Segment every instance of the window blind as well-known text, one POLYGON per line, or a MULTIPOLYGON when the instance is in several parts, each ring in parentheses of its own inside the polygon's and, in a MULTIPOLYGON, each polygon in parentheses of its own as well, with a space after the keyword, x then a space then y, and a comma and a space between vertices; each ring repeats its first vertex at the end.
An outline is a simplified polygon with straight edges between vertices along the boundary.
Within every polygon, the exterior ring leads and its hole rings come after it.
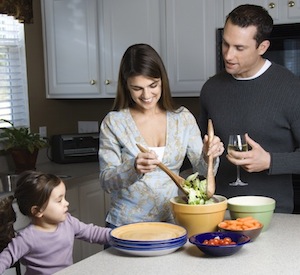
MULTIPOLYGON (((22 126, 29 127, 29 117, 28 104, 27 85, 26 58, 25 52, 24 29, 24 25, 16 20, 11 16, 0 14, 0 118, 7 120, 13 123, 15 127, 22 126)), ((0 127, 6 127, 10 124, 0 122, 0 127)))

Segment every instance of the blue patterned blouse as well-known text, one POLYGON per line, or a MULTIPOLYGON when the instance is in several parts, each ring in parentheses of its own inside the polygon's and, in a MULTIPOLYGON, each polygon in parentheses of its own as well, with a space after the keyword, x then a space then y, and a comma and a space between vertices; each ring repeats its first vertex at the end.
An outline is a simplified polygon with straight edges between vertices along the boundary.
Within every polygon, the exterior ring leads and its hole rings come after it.
MULTIPOLYGON (((100 174, 100 182, 103 189, 111 195, 111 207, 107 217, 106 221, 116 226, 137 222, 161 221, 174 222, 170 207, 169 199, 178 194, 177 186, 172 181, 167 174, 158 168, 154 172, 146 173, 141 179, 134 169, 134 162, 139 150, 136 145, 138 143, 147 148, 147 144, 141 135, 130 113, 129 109, 124 109, 120 111, 112 111, 106 115, 101 124, 100 131, 100 147, 99 152, 100 174)), ((202 151, 203 144, 198 126, 194 117, 188 109, 181 107, 175 112, 167 112, 167 140, 162 162, 170 169, 178 174, 186 155, 187 155, 193 167, 194 172, 198 171, 200 175, 206 175, 207 167, 206 163, 203 158, 202 151)), ((215 164, 215 172, 216 172, 218 164, 218 160, 215 164)))

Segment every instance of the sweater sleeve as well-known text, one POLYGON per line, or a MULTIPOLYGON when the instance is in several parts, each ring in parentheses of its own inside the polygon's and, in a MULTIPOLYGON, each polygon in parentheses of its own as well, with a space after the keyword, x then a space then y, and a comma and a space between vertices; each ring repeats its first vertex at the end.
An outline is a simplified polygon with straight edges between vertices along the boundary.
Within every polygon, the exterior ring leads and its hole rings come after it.
POLYGON ((22 235, 17 235, 0 254, 0 274, 2 274, 5 270, 9 268, 15 263, 19 260, 30 251, 30 245, 27 239, 22 235))
POLYGON ((111 228, 107 228, 98 226, 93 224, 86 224, 80 221, 76 218, 72 216, 70 216, 71 223, 74 231, 75 237, 77 239, 83 240, 91 243, 106 244, 109 242, 111 228))

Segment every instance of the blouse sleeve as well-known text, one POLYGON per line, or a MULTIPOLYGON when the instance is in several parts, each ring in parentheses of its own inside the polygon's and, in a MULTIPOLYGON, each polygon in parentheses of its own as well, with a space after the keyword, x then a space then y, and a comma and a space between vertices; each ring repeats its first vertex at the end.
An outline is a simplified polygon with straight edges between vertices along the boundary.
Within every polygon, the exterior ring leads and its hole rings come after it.
POLYGON ((141 175, 137 173, 134 168, 135 154, 139 153, 137 148, 133 148, 133 144, 135 144, 130 136, 123 132, 122 127, 124 128, 124 126, 120 126, 122 123, 115 121, 114 115, 110 113, 105 117, 100 126, 99 151, 100 177, 100 182, 103 189, 108 192, 128 187, 130 185, 139 180, 141 175), (127 150, 127 154, 122 154, 122 149, 127 150))

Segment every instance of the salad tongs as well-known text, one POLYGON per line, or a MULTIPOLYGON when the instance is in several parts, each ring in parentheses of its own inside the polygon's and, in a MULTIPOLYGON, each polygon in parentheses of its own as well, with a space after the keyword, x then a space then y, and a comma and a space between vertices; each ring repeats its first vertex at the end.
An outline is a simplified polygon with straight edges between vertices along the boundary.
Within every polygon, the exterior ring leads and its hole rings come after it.
MULTIPOLYGON (((169 176, 174 182, 181 191, 186 195, 188 195, 188 191, 184 189, 183 188, 183 184, 184 186, 185 179, 180 176, 176 174, 168 168, 162 163, 160 162, 157 166, 167 174, 169 175, 169 176)), ((149 152, 149 151, 139 144, 136 144, 139 149, 141 152, 145 153, 149 152)))
MULTIPOLYGON (((213 156, 211 155, 209 156, 208 157, 208 167, 206 181, 207 179, 207 192, 206 190, 207 195, 207 199, 211 198, 214 195, 215 191, 215 178, 213 170, 213 156)), ((211 119, 209 119, 208 122, 208 127, 207 131, 208 137, 208 142, 210 146, 214 136, 214 131, 213 124, 211 119)))

